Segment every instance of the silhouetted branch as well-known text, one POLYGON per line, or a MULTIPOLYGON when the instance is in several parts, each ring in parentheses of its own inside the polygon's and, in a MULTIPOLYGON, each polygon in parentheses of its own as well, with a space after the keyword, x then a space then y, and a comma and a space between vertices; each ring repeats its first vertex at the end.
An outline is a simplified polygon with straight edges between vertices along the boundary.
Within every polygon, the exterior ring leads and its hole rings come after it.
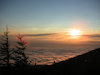
POLYGON ((18 48, 14 51, 15 53, 15 65, 20 66, 27 65, 28 63, 28 59, 27 61, 28 57, 26 57, 25 52, 25 50, 27 46, 26 47, 27 43, 24 39, 23 41, 23 37, 25 36, 19 34, 16 36, 17 38, 18 39, 16 48, 18 48))
POLYGON ((9 31, 8 33, 8 27, 6 27, 6 32, 3 33, 5 34, 1 36, 1 40, 2 40, 0 44, 0 62, 2 59, 2 64, 6 63, 5 64, 5 65, 10 66, 10 62, 9 62, 11 54, 10 56, 10 52, 9 41, 8 35, 9 31))

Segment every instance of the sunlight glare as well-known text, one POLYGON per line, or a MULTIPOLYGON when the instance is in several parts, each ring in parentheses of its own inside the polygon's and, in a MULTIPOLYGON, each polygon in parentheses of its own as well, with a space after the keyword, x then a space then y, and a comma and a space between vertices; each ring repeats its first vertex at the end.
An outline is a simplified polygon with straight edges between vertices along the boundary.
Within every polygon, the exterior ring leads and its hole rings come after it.
POLYGON ((70 30, 69 33, 72 37, 73 36, 82 35, 81 31, 76 29, 72 29, 74 30, 70 30))

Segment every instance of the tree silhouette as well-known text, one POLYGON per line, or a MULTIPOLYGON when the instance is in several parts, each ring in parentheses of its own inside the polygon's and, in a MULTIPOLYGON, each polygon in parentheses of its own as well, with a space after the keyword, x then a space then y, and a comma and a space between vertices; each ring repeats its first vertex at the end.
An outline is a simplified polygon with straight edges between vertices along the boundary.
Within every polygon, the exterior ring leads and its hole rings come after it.
POLYGON ((9 62, 11 54, 10 53, 11 51, 9 45, 9 40, 8 36, 9 32, 8 31, 8 27, 6 27, 6 32, 3 33, 5 34, 1 36, 0 50, 0 62, 3 66, 4 65, 10 66, 10 60, 9 62))
POLYGON ((16 48, 18 48, 14 51, 15 55, 14 53, 15 57, 15 60, 14 58, 15 62, 15 65, 18 66, 23 66, 28 64, 28 59, 27 61, 28 57, 26 57, 25 52, 25 50, 27 46, 27 42, 24 40, 23 39, 24 36, 19 34, 16 36, 17 38, 18 39, 16 48))

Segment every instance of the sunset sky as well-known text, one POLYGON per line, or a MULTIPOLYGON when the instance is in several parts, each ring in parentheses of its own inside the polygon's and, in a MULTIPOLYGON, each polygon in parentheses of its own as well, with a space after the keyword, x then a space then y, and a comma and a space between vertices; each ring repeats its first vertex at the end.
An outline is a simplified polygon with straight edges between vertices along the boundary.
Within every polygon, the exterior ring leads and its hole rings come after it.
POLYGON ((99 34, 100 30, 100 0, 0 0, 0 30, 1 32, 5 30, 3 28, 7 25, 12 33, 23 33, 27 34, 42 33, 58 33, 62 32, 66 33, 71 29, 78 29, 84 32, 85 36, 87 34, 99 34))
MULTIPOLYGON (((0 0, 0 36, 1 38, 1 34, 5 32, 7 26, 8 28, 10 33, 9 34, 9 43, 11 48, 17 47, 16 42, 17 41, 16 36, 18 34, 24 34, 24 40, 28 42, 26 50, 26 54, 28 55, 30 59, 36 59, 38 64, 48 64, 53 62, 54 64, 54 60, 55 58, 57 62, 60 61, 71 58, 71 57, 82 54, 82 53, 87 52, 90 50, 97 49, 95 48, 100 48, 100 0, 0 0)), ((2 39, 0 40, 1 42, 2 40, 2 39)))

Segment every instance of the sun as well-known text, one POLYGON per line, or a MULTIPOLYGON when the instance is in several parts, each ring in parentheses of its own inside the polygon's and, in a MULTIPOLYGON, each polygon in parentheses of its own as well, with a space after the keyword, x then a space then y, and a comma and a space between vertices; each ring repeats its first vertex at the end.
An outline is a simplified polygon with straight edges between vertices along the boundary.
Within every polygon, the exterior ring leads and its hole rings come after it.
POLYGON ((70 30, 69 33, 72 37, 73 36, 82 35, 81 31, 77 29, 72 29, 74 30, 70 30))

